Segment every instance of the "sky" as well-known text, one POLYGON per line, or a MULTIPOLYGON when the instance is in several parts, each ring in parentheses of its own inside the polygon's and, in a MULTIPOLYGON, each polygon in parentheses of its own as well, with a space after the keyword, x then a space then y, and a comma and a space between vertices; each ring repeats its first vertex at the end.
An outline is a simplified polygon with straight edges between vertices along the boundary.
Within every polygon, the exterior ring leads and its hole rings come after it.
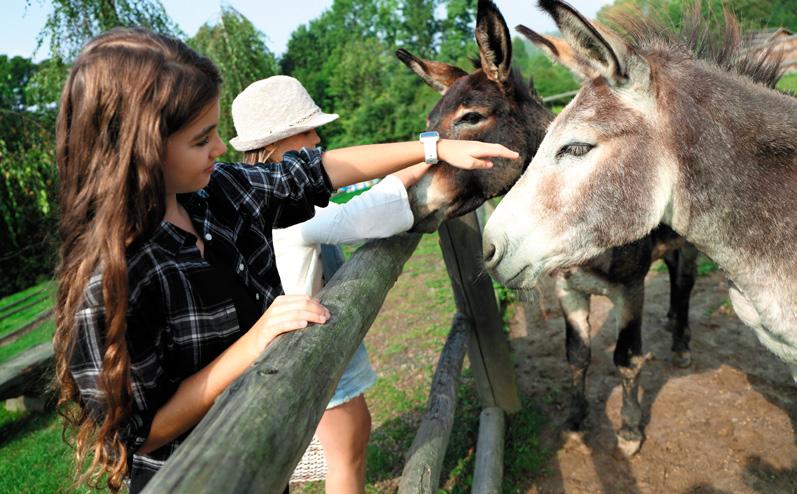
MULTIPOLYGON (((266 35, 267 47, 279 56, 285 51, 291 31, 315 18, 332 5, 332 0, 225 0, 225 4, 231 6, 243 14, 261 31, 266 35)), ((0 21, 0 54, 34 57, 37 35, 43 27, 51 6, 49 0, 3 0, 3 15, 0 21)), ((161 0, 168 14, 187 35, 194 35, 202 24, 219 18, 221 0, 161 0)), ((535 0, 495 0, 511 30, 518 24, 523 24, 538 32, 544 33, 557 30, 548 15, 538 11, 535 0)), ((613 2, 605 0, 570 0, 570 4, 589 17, 593 17, 600 7, 613 2)), ((35 61, 46 57, 46 47, 42 47, 35 55, 35 61)))

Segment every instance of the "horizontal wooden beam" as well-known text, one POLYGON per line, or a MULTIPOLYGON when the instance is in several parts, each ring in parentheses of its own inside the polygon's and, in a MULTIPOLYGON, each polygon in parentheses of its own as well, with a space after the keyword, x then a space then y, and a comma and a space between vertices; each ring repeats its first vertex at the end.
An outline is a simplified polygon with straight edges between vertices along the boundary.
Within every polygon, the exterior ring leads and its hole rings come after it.
POLYGON ((342 373, 379 311, 385 298, 420 239, 419 234, 404 234, 391 238, 367 243, 336 273, 318 296, 333 315, 327 324, 284 335, 277 339, 248 371, 237 380, 217 399, 215 404, 168 462, 146 487, 144 493, 275 493, 282 492, 311 438, 342 373))
POLYGON ((36 346, 23 352, 12 359, 0 365, 0 401, 27 393, 38 394, 46 389, 52 375, 51 371, 53 367, 53 350, 52 343, 48 342, 36 346))

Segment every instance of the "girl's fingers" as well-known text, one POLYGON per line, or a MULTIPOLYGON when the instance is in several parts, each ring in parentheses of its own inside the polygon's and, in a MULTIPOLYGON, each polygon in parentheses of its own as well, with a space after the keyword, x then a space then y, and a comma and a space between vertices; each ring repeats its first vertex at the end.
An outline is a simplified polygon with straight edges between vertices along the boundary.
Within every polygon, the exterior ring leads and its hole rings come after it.
POLYGON ((490 157, 498 157, 512 159, 516 159, 519 157, 519 153, 511 150, 500 144, 486 143, 479 143, 479 145, 473 153, 474 156, 483 158, 490 157))
POLYGON ((326 314, 329 318, 329 311, 317 300, 305 295, 295 295, 293 296, 285 296, 277 297, 268 309, 269 312, 274 313, 295 310, 308 310, 326 314))

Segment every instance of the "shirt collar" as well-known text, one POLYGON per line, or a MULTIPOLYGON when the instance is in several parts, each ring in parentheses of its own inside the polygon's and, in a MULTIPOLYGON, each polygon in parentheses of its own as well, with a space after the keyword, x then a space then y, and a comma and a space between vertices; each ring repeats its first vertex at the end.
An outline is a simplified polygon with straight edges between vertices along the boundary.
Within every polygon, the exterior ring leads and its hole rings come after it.
POLYGON ((157 227, 151 241, 176 257, 183 247, 195 244, 197 239, 194 235, 164 220, 157 227))

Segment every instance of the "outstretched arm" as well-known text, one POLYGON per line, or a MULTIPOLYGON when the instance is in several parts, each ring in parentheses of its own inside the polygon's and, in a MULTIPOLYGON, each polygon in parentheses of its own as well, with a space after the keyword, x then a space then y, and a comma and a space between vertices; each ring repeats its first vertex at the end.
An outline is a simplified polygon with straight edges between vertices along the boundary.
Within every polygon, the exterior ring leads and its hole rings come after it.
MULTIPOLYGON (((421 142, 405 142, 356 146, 328 151, 322 155, 322 162, 333 187, 339 187, 387 175, 424 160, 424 148, 421 142)), ((469 169, 479 169, 492 167, 492 163, 488 158, 497 157, 516 159, 518 154, 499 144, 442 139, 438 143, 438 155, 440 160, 458 168, 469 169)))

